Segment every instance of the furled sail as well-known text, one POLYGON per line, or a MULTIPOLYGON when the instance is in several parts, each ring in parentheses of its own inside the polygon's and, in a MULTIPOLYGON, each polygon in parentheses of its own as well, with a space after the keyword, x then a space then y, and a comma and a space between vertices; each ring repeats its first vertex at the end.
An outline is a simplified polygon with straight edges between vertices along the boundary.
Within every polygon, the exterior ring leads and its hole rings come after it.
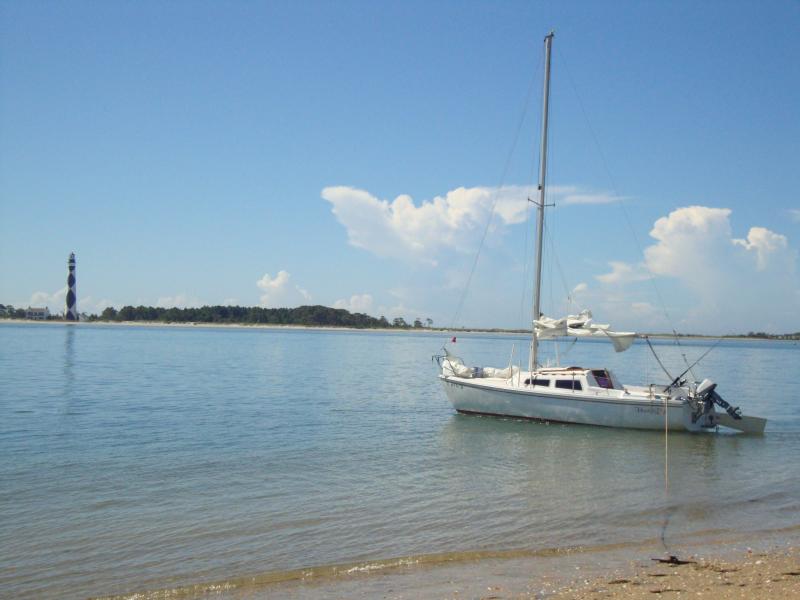
POLYGON ((565 336, 586 337, 605 337, 611 340, 616 352, 623 352, 631 346, 636 336, 633 332, 611 332, 608 324, 597 324, 592 322, 592 312, 584 309, 579 315, 569 315, 556 320, 542 315, 539 319, 534 321, 536 336, 541 339, 565 336))

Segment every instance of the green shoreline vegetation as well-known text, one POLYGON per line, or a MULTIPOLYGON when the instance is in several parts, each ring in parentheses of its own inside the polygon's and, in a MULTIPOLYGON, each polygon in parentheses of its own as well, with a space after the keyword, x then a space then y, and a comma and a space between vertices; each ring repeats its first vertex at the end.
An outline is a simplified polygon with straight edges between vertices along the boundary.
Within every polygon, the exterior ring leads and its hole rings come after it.
MULTIPOLYGON (((530 330, 518 329, 462 327, 454 328, 434 327, 431 319, 416 318, 410 324, 402 316, 389 321, 384 315, 378 318, 362 313, 352 313, 346 310, 319 305, 301 306, 294 308, 270 308, 214 305, 195 308, 170 308, 127 305, 118 310, 112 306, 104 309, 100 315, 80 315, 83 322, 119 322, 210 324, 291 326, 310 327, 334 327, 364 329, 382 329, 480 332, 485 333, 529 333, 530 330)), ((800 340, 800 332, 777 334, 750 331, 746 334, 729 334, 718 336, 710 336, 702 334, 677 334, 681 338, 767 339, 772 340, 800 340)), ((26 309, 0 304, 0 318, 26 320, 26 309)), ((64 321, 63 316, 55 314, 48 317, 48 321, 64 321)), ((675 337, 674 334, 650 333, 654 337, 675 337)))

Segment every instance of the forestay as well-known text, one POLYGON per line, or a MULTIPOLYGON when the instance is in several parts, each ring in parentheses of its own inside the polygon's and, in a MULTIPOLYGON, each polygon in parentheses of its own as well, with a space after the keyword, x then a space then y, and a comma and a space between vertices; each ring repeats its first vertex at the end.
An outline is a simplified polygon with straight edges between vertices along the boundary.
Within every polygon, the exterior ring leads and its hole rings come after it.
POLYGON ((636 336, 635 332, 614 332, 609 330, 610 325, 592 323, 592 312, 584 309, 579 315, 570 315, 557 319, 542 316, 534 322, 536 338, 543 339, 566 336, 583 337, 604 337, 610 339, 616 352, 623 352, 631 346, 636 336))

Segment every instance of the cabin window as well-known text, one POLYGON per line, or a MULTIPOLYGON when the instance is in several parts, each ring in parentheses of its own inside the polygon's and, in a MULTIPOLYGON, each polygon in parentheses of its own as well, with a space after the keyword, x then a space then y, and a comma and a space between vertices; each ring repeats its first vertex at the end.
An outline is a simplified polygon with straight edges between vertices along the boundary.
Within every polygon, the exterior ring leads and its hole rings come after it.
POLYGON ((563 389, 576 390, 580 391, 582 388, 581 382, 577 380, 570 379, 568 380, 556 380, 555 384, 556 388, 563 389))
POLYGON ((523 381, 525 385, 529 385, 549 387, 550 383, 550 379, 545 379, 537 378, 532 381, 529 377, 523 381))
POLYGON ((610 389, 614 389, 614 386, 610 376, 606 370, 592 370, 592 373, 597 382, 598 386, 603 388, 610 389))

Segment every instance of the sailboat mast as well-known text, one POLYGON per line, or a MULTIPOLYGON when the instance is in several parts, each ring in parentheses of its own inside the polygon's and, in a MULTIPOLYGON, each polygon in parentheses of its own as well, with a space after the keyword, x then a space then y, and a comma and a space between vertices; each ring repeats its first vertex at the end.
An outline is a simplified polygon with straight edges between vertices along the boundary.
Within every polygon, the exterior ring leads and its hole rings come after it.
MULTIPOLYGON (((542 126, 538 191, 539 191, 539 200, 537 204, 537 224, 536 271, 533 302, 533 321, 539 320, 541 312, 540 302, 543 244, 543 234, 545 199, 545 189, 547 158, 548 121, 550 78, 551 49, 554 32, 551 31, 545 38, 545 68, 544 73, 542 126)), ((535 330, 535 324, 532 322, 532 333, 529 368, 532 373, 537 365, 538 342, 535 330)))

